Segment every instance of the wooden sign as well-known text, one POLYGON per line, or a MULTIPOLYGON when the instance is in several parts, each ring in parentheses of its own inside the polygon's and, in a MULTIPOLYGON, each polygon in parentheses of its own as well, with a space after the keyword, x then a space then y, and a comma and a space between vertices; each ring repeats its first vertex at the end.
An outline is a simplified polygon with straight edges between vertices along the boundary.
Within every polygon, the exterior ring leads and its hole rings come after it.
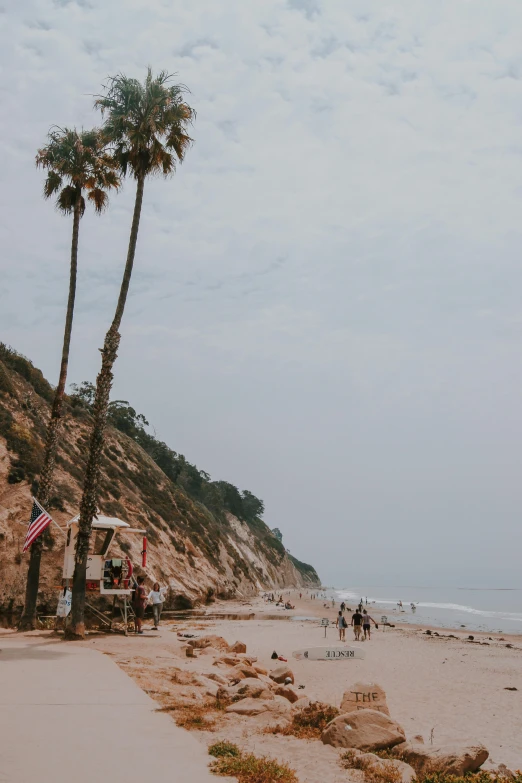
POLYGON ((362 659, 366 656, 363 649, 346 646, 338 647, 330 646, 332 647, 314 647, 293 651, 292 656, 299 660, 310 660, 314 661, 325 660, 339 660, 362 659))
POLYGON ((322 618, 321 621, 321 626, 328 626, 329 624, 329 619, 327 618, 322 618))

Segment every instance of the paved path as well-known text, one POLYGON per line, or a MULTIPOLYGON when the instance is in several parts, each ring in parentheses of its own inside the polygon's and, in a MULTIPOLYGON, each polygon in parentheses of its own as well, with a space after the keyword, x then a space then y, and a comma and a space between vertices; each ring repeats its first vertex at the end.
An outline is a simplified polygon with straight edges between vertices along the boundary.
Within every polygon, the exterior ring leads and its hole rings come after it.
POLYGON ((209 759, 204 747, 189 733, 177 727, 169 716, 155 711, 157 705, 107 656, 87 648, 42 638, 0 635, 0 783, 77 783, 150 781, 154 783, 216 783, 219 779, 209 773, 207 767, 209 759))

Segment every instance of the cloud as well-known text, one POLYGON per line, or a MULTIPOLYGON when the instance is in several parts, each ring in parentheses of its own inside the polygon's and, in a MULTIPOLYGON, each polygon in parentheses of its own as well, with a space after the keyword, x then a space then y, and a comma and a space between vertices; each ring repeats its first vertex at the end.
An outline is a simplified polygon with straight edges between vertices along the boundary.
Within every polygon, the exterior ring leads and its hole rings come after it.
MULTIPOLYGON (((34 155, 52 124, 87 126, 101 122, 91 103, 108 75, 121 71, 140 78, 148 65, 167 69, 190 88, 189 99, 199 113, 193 132, 196 144, 171 180, 148 181, 115 391, 151 416, 160 435, 207 470, 264 496, 269 516, 280 521, 292 552, 316 561, 326 579, 336 580, 329 557, 318 553, 313 531, 320 513, 328 519, 333 539, 342 542, 349 525, 369 526, 385 547, 395 544, 386 521, 393 517, 395 532, 437 526, 440 496, 453 498, 448 514, 469 533, 484 529, 494 517, 502 494, 502 530, 519 520, 518 478, 508 465, 517 461, 522 425, 520 266, 522 182, 520 0, 422 3, 406 0, 386 5, 376 0, 238 0, 174 4, 160 0, 127 0, 124 15, 117 0, 27 0, 10 8, 1 35, 1 146, 2 338, 33 358, 52 380, 56 376, 67 286, 70 223, 41 198, 42 175, 34 169, 34 155), (419 503, 396 515, 392 500, 413 484, 419 488, 419 503), (466 517, 470 495, 481 507, 472 520, 466 517)), ((96 377, 98 353, 116 298, 133 206, 134 184, 130 180, 102 218, 87 213, 81 224, 79 285, 70 380, 96 377)), ((508 552, 505 565, 514 580, 519 568, 508 552)))

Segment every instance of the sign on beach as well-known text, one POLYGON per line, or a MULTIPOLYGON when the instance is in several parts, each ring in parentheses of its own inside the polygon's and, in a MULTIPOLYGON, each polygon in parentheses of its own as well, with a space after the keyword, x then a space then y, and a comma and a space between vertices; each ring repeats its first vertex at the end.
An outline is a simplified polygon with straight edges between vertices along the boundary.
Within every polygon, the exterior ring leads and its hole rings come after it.
POLYGON ((292 656, 299 660, 310 660, 314 661, 325 660, 337 660, 364 659, 365 653, 363 649, 344 646, 342 647, 314 647, 293 651, 292 656))

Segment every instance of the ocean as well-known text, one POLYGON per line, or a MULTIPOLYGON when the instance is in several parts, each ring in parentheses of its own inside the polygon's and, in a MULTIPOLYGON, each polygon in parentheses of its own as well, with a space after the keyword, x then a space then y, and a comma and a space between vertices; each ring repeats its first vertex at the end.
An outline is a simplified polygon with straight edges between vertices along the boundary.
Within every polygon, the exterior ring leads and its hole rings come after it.
POLYGON ((405 586, 394 587, 384 586, 359 586, 327 591, 338 601, 345 601, 352 610, 361 598, 367 599, 370 611, 373 604, 372 616, 378 623, 382 615, 387 615, 390 622, 395 618, 402 623, 410 623, 441 628, 464 629, 496 633, 522 634, 522 589, 437 588, 433 587, 405 586), (403 604, 402 611, 397 605, 400 600, 403 604), (410 606, 415 603, 415 612, 410 606))

